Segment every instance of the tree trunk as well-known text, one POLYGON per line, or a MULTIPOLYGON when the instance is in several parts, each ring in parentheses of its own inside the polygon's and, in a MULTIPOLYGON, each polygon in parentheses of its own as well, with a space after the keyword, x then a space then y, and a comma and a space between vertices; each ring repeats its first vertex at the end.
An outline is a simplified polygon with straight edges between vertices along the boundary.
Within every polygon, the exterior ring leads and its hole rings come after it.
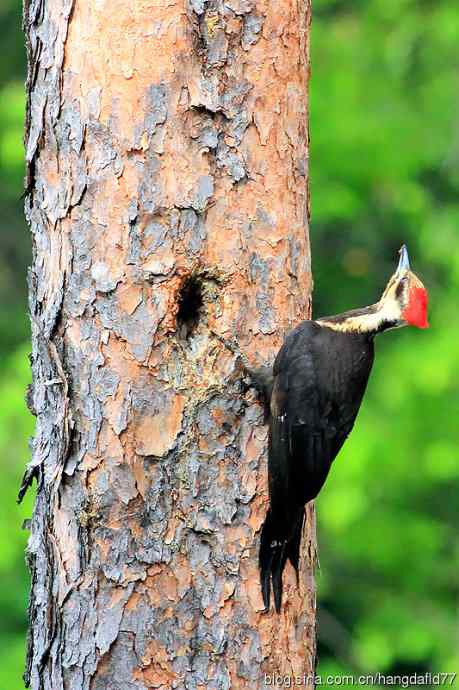
POLYGON ((299 588, 290 565, 286 570, 283 614, 263 611, 257 564, 258 535, 267 509, 266 429, 261 403, 246 382, 237 359, 212 335, 212 330, 235 341, 253 364, 271 363, 288 329, 309 315, 311 281, 308 236, 308 160, 307 107, 309 0, 26 0, 25 19, 29 57, 27 135, 28 191, 26 209, 34 240, 34 262, 29 277, 33 337, 31 405, 38 417, 32 457, 21 492, 36 478, 38 487, 28 554, 32 577, 29 642, 26 681, 35 690, 117 690, 161 688, 261 688, 271 684, 272 674, 311 674, 315 658, 315 602, 312 564, 315 547, 313 509, 308 507, 299 588))

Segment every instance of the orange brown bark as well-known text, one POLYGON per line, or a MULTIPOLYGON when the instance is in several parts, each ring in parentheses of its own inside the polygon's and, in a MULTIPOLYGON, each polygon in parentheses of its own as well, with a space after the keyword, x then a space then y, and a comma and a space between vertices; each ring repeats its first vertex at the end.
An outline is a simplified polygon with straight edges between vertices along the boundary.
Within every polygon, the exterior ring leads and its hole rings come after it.
POLYGON ((308 101, 310 6, 308 0, 138 0, 134 3, 117 0, 30 0, 26 10, 30 71, 27 139, 28 187, 27 214, 35 242, 30 292, 33 332, 34 405, 38 415, 34 455, 25 480, 39 479, 29 552, 33 580, 27 679, 33 689, 264 688, 265 674, 312 675, 315 661, 314 510, 308 507, 299 588, 289 566, 286 570, 283 614, 263 611, 257 567, 258 534, 267 508, 267 432, 261 407, 253 391, 242 384, 242 373, 234 356, 222 347, 212 330, 235 340, 254 364, 271 363, 287 331, 309 315, 311 279, 308 233, 308 101))

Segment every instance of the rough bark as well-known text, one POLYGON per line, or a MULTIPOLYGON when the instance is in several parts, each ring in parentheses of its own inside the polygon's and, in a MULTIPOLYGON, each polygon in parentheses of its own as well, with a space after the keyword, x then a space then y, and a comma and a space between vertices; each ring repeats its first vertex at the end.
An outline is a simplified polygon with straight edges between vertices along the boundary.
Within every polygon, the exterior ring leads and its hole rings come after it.
POLYGON ((31 403, 38 417, 33 453, 22 490, 36 477, 37 494, 28 553, 32 577, 29 644, 26 680, 34 690, 117 690, 161 688, 264 688, 264 673, 311 674, 315 658, 314 525, 312 508, 308 509, 299 590, 291 566, 287 566, 283 614, 263 611, 257 567, 258 535, 267 508, 266 427, 254 390, 245 385, 237 360, 209 331, 233 338, 254 364, 271 362, 287 330, 308 316, 311 281, 308 238, 307 153, 307 105, 309 0, 28 0, 24 9, 29 58, 27 133, 28 192, 26 210, 33 236, 35 261, 29 275, 33 338, 31 403))

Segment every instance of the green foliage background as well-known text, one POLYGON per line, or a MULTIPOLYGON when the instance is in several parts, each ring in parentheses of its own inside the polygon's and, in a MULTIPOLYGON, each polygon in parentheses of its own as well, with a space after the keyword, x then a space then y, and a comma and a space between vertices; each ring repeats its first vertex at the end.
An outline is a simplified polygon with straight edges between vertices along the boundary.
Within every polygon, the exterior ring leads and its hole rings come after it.
MULTIPOLYGON (((393 269, 401 242, 408 243, 414 267, 429 287, 431 298, 430 331, 393 331, 378 339, 376 363, 360 418, 318 501, 321 570, 318 575, 320 674, 401 673, 459 670, 459 542, 457 534, 459 485, 458 430, 459 376, 459 320, 457 302, 459 286, 459 7, 456 0, 315 0, 312 40, 311 129, 312 240, 316 314, 333 313, 375 301, 393 269)), ((26 267, 30 260, 30 240, 22 217, 24 57, 19 0, 1 0, 0 27, 3 50, 0 56, 0 453, 2 480, 0 484, 0 690, 21 690, 28 580, 23 555, 26 538, 20 523, 31 512, 31 499, 18 509, 14 496, 29 453, 27 443, 34 426, 22 400, 28 380, 29 327, 26 312, 26 267)))

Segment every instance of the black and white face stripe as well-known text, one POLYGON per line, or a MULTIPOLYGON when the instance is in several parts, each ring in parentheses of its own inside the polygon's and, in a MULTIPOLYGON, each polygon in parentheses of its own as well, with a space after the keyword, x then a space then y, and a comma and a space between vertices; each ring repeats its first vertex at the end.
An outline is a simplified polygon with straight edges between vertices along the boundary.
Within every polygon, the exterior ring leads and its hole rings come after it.
POLYGON ((318 324, 340 332, 376 334, 391 329, 401 327, 406 324, 402 316, 403 311, 408 301, 409 273, 401 274, 394 274, 389 281, 379 302, 364 308, 349 311, 337 316, 325 317, 318 320, 318 324))

